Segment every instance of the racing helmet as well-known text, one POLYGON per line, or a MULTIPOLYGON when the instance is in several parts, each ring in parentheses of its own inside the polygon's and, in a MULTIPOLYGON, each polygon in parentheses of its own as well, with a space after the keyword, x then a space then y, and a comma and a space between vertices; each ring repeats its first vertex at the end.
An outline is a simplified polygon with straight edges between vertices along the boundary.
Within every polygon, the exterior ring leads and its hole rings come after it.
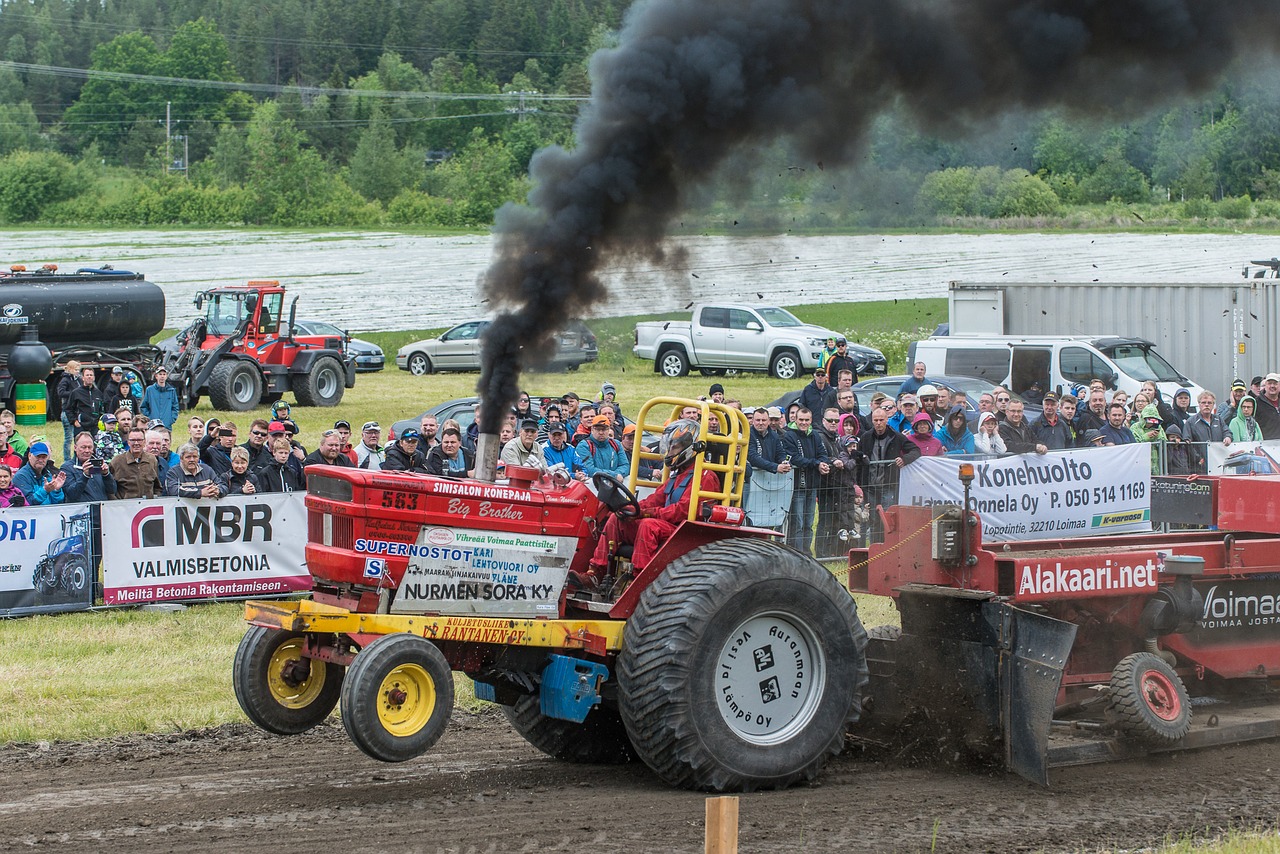
POLYGON ((678 419, 667 426, 659 446, 666 466, 672 469, 683 468, 705 449, 705 444, 697 440, 700 425, 691 419, 678 419))

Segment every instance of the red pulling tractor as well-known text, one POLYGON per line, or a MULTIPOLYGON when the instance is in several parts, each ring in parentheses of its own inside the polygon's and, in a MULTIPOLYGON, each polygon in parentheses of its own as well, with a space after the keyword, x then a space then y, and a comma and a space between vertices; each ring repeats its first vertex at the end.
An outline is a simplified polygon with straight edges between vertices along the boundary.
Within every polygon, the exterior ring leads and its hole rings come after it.
MULTIPOLYGON (((851 597, 827 568, 778 542, 775 532, 745 526, 739 509, 749 426, 737 409, 663 397, 641 408, 637 431, 661 434, 668 415, 694 405, 727 427, 720 436, 703 427, 698 438, 714 453, 697 457, 688 517, 643 570, 633 571, 627 547, 611 544, 610 577, 597 590, 577 586, 611 513, 634 513, 634 490, 664 484, 638 478, 640 460, 660 461, 663 453, 639 452, 628 482, 597 476, 598 497, 584 486, 508 465, 506 483, 492 483, 497 437, 482 436, 476 480, 332 468, 308 469, 308 564, 315 581, 310 601, 251 604, 233 672, 237 699, 251 720, 275 734, 299 733, 322 721, 339 704, 348 736, 368 755, 387 762, 411 759, 427 751, 444 732, 454 702, 453 670, 472 677, 478 697, 499 703, 518 733, 546 754, 575 763, 643 760, 671 785, 714 790, 777 788, 813 777, 843 746, 849 726, 918 727, 1003 759, 1016 772, 1045 783, 1049 765, 1093 761, 1137 751, 1280 735, 1269 701, 1280 658, 1274 622, 1280 536, 1202 533, 983 546, 976 516, 958 509, 888 508, 886 542, 850 556, 850 588, 896 598, 903 629, 878 629, 869 643, 851 597), (722 477, 720 492, 698 490, 704 469, 722 477), (1201 727, 1191 726, 1192 704, 1213 708, 1201 727)), ((1221 525, 1275 531, 1280 482, 1223 478, 1217 491, 1221 525), (1250 501, 1260 518, 1244 517, 1235 503, 1248 491, 1276 501, 1250 501)))

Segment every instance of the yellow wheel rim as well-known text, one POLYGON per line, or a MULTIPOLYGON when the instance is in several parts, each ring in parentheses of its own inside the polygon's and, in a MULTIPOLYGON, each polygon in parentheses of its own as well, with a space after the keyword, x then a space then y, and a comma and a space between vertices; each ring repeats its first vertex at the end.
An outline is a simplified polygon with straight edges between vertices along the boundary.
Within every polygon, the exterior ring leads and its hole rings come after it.
POLYGON ((409 663, 399 666, 386 675, 380 686, 377 695, 379 721, 388 733, 398 737, 413 736, 426 725, 434 711, 437 697, 434 681, 427 671, 421 665, 409 663))
POLYGON ((327 669, 324 663, 319 661, 310 662, 309 675, 300 681, 291 675, 286 679, 286 671, 298 671, 305 659, 303 655, 304 642, 303 638, 291 638, 280 645, 273 653, 267 667, 267 684, 272 697, 282 706, 292 709, 306 708, 318 698, 324 687, 327 669))

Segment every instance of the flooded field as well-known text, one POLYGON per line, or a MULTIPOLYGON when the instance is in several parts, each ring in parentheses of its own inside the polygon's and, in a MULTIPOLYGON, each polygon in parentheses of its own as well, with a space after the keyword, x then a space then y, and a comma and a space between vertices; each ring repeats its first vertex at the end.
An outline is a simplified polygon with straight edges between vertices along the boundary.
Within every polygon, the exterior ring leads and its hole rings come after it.
MULTIPOLYGON (((611 300, 595 313, 606 316, 679 309, 692 300, 708 298, 786 304, 945 296, 948 280, 971 281, 1233 282, 1245 261, 1280 255, 1280 237, 1261 235, 1074 234, 849 236, 693 237, 677 241, 686 251, 684 267, 625 266, 606 271, 611 300)), ((190 299, 198 289, 256 278, 277 278, 302 299, 298 310, 307 317, 326 319, 352 330, 377 331, 439 327, 487 311, 476 283, 490 259, 488 235, 431 237, 382 232, 303 233, 272 231, 48 231, 0 232, 6 252, 0 264, 57 262, 63 270, 106 264, 142 272, 169 292, 167 326, 179 326, 193 315, 190 299)))

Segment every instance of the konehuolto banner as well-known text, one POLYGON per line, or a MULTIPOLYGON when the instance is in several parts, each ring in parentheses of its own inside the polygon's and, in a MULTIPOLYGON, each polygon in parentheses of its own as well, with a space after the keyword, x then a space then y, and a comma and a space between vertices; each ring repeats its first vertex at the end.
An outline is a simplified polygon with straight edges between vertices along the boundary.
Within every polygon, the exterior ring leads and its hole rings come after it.
POLYGON ((217 501, 176 498, 114 501, 102 505, 104 598, 106 604, 127 604, 232 597, 269 596, 310 589, 312 581, 303 561, 307 530, 303 492, 226 497, 217 501))
POLYGON ((0 616, 82 610, 91 606, 97 561, 92 533, 91 504, 13 507, 0 509, 0 616))
MULTIPOLYGON (((984 540, 995 541, 1073 538, 1150 530, 1150 446, 1145 443, 972 460, 976 474, 970 488, 969 507, 981 516, 984 540)), ((961 504, 964 488, 957 474, 961 461, 953 457, 922 457, 901 469, 899 503, 907 505, 961 504)))

